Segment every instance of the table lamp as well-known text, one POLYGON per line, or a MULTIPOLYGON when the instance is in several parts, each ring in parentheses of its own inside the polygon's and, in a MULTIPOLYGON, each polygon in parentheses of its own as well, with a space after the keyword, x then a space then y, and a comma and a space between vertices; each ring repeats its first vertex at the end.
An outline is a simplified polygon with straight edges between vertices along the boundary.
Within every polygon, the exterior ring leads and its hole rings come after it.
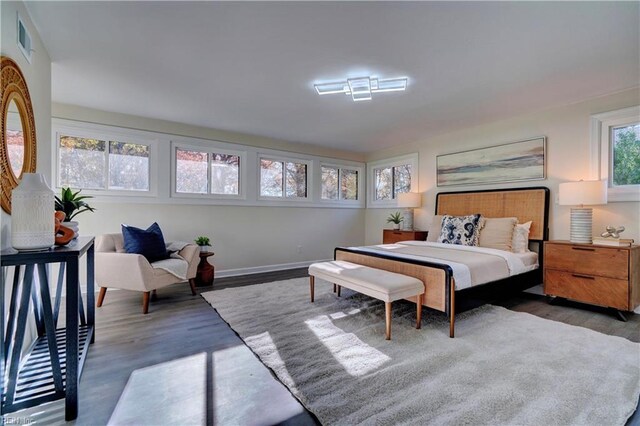
POLYGON ((606 180, 590 181, 581 181, 575 182, 568 182, 559 184, 559 196, 558 201, 560 205, 580 206, 571 208, 570 242, 575 243, 592 243, 592 220, 593 212, 592 208, 585 208, 584 205, 599 205, 607 203, 607 184, 606 180))
POLYGON ((413 230, 413 208, 420 207, 421 205, 421 193, 408 192, 406 193, 399 193, 397 197, 397 206, 405 209, 403 213, 404 217, 403 224, 403 230, 413 230))

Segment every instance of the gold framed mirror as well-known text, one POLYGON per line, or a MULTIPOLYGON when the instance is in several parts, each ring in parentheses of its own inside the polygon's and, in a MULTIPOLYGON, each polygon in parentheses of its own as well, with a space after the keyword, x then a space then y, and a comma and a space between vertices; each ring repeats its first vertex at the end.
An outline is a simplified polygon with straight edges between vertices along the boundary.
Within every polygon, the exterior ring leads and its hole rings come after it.
POLYGON ((34 173, 36 169, 36 140, 34 115, 31 101, 27 85, 19 66, 10 58, 2 56, 0 60, 0 71, 1 85, 0 110, 2 114, 0 120, 1 135, 0 144, 0 164, 1 170, 0 187, 0 203, 3 210, 11 214, 11 192, 19 183, 23 173, 34 173))

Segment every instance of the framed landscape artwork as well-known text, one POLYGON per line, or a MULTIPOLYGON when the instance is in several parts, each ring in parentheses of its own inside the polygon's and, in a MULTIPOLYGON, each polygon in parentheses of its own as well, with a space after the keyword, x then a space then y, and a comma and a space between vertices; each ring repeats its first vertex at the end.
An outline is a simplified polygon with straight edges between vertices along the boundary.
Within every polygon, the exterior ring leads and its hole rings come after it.
POLYGON ((546 136, 527 140, 489 147, 437 156, 437 186, 468 185, 545 179, 545 160, 546 136))

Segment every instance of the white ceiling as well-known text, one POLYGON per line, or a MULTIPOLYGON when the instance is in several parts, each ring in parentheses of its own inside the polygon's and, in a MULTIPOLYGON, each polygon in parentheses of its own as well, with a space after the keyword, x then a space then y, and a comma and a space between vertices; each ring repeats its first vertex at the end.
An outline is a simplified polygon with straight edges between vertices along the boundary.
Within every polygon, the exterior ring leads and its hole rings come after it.
POLYGON ((345 3, 313 2, 296 3, 200 2, 29 2, 28 8, 52 60, 52 101, 353 151, 367 152, 424 138, 458 128, 577 101, 633 87, 640 84, 640 3, 551 2, 487 3, 482 2, 410 3, 363 2, 345 3), (354 103, 348 95, 317 96, 312 83, 365 75, 383 78, 409 76, 408 92, 375 94, 372 101, 354 103))

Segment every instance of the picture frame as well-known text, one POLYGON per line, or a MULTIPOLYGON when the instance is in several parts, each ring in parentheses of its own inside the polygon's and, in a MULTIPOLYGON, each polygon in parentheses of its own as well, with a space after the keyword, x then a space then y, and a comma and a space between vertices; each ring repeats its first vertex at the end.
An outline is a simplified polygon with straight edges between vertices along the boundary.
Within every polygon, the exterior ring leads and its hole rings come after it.
POLYGON ((447 154, 437 155, 436 160, 436 181, 438 187, 447 186, 473 185, 536 180, 546 180, 546 136, 534 138, 487 147, 447 154))

